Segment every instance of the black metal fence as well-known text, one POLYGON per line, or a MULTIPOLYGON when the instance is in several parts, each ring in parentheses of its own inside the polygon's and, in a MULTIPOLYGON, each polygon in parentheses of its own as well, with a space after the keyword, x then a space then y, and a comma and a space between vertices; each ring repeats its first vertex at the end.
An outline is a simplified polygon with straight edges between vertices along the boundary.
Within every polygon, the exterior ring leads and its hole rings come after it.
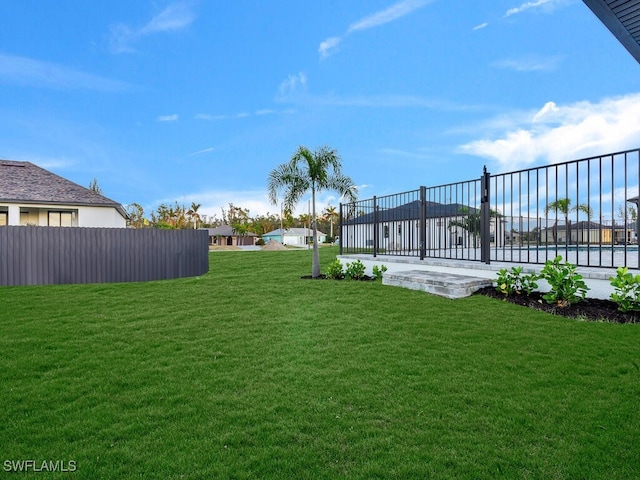
POLYGON ((84 283, 125 282, 159 280, 201 275, 208 271, 208 235, 206 230, 173 230, 57 227, 17 226, 2 226, 0 230, 0 286, 84 283))
POLYGON ((638 252, 638 191, 640 166, 640 150, 637 149, 494 175, 485 172, 477 179, 411 191, 340 205, 341 253, 363 253, 470 260, 488 262, 542 263, 559 255, 576 265, 606 267, 627 266, 640 269, 640 256, 638 252))

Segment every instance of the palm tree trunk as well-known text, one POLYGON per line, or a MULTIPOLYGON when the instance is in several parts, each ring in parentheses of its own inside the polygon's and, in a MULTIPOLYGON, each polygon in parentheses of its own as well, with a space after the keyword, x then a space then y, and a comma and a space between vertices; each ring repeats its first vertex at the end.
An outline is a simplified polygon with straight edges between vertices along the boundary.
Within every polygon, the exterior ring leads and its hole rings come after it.
POLYGON ((315 219, 316 217, 315 187, 312 185, 312 216, 311 220, 313 228, 313 244, 312 277, 315 278, 319 277, 321 273, 320 270, 319 252, 319 248, 317 240, 317 223, 315 219))

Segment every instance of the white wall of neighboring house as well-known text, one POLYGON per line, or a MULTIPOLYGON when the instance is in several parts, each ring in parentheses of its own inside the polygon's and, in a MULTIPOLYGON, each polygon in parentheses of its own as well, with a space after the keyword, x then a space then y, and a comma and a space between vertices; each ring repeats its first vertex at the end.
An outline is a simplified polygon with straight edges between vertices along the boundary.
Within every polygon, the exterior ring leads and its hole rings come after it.
POLYGON ((126 228, 126 220, 115 208, 109 207, 90 207, 82 206, 78 208, 78 226, 83 227, 99 227, 122 228, 126 228))
POLYGON ((72 224, 66 226, 121 228, 126 228, 126 219, 120 214, 116 208, 107 206, 85 206, 63 205, 29 204, 5 204, 0 206, 7 208, 8 218, 7 225, 26 225, 49 226, 49 212, 64 212, 65 220, 70 219, 72 224), (72 215, 65 215, 69 213, 72 215))
MULTIPOLYGON (((470 247, 474 245, 473 235, 463 228, 455 225, 450 226, 451 222, 462 222, 464 217, 427 218, 426 239, 426 249, 450 248, 458 246, 470 247)), ((419 222, 415 220, 382 222, 378 223, 378 248, 390 251, 413 251, 419 249, 420 241, 419 222)), ((341 242, 344 247, 373 247, 374 239, 373 224, 361 224, 343 225, 341 242)), ((490 225, 490 234, 492 238, 492 245, 502 246, 504 242, 504 222, 496 222, 492 217, 490 225)), ((475 246, 480 247, 480 235, 475 240, 475 246)))
MULTIPOLYGON (((307 238, 305 235, 301 235, 290 233, 285 233, 283 243, 287 245, 303 246, 307 245, 307 238)), ((326 235, 318 233, 317 239, 319 244, 324 242, 326 239, 326 235)))

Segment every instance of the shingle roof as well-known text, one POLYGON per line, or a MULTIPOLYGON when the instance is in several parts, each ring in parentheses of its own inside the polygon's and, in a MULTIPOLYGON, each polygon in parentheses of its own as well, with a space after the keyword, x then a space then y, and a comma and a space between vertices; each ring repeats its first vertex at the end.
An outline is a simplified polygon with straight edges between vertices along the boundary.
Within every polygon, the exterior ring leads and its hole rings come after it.
MULTIPOLYGON (((377 222, 392 222, 416 220, 420 219, 420 201, 416 200, 393 208, 377 211, 377 222)), ((429 219, 434 218, 453 217, 479 213, 479 209, 472 207, 468 207, 459 203, 443 204, 429 201, 425 201, 425 218, 429 219)), ((342 225, 367 224, 374 223, 374 217, 373 213, 368 213, 348 220, 344 221, 342 225)))
POLYGON ((209 231, 209 236, 218 236, 216 235, 225 236, 247 236, 251 237, 254 236, 258 236, 252 232, 248 232, 245 234, 240 234, 232 227, 228 225, 222 225, 214 228, 205 228, 209 231))
POLYGON ((0 160, 0 201, 9 202, 77 205, 90 206, 108 206, 116 208, 123 217, 128 217, 122 205, 87 188, 81 186, 29 162, 20 161, 0 160))
MULTIPOLYGON (((312 236, 312 229, 302 228, 289 228, 284 230, 284 236, 290 235, 299 236, 312 236)), ((267 233, 262 236, 274 236, 281 235, 281 229, 277 229, 267 233)), ((318 235, 327 235, 319 230, 318 230, 318 235)))

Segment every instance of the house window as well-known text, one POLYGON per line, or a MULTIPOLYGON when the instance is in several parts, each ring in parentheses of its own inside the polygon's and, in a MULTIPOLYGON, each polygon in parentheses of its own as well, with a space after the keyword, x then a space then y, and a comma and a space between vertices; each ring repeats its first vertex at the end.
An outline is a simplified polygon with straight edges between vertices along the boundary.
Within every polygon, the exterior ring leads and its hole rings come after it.
POLYGON ((0 210, 0 226, 4 226, 8 225, 8 211, 4 210, 0 210))
POLYGON ((77 226, 77 213, 74 211, 48 211, 48 225, 56 227, 66 227, 77 226))
POLYGON ((24 226, 33 225, 38 225, 38 215, 37 210, 31 210, 24 208, 20 208, 20 225, 24 226))

